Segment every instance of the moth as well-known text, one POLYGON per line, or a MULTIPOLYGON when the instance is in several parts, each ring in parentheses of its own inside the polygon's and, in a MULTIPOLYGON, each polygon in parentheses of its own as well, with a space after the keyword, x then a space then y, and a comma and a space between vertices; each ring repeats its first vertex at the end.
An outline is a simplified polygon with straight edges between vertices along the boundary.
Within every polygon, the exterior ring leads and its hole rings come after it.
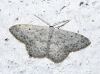
POLYGON ((28 51, 29 57, 42 58, 46 57, 52 60, 53 62, 58 63, 62 62, 69 54, 71 52, 78 51, 86 47, 91 44, 90 40, 84 36, 77 33, 72 32, 60 29, 59 28, 63 26, 70 21, 68 20, 67 20, 53 24, 53 26, 50 26, 50 24, 44 20, 35 15, 38 18, 47 24, 50 27, 42 26, 33 25, 25 24, 21 24, 15 25, 9 28, 10 31, 13 35, 14 36, 20 41, 24 43, 26 46, 26 50, 28 51), (63 23, 63 24, 57 27, 54 27, 61 23, 63 23))

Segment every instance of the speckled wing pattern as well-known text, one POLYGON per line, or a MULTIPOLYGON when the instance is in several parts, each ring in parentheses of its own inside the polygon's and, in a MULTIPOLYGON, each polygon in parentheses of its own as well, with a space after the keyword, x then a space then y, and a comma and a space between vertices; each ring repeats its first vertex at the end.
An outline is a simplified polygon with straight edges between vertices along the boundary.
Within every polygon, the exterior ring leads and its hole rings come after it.
POLYGON ((26 48, 30 57, 32 57, 41 58, 46 57, 50 59, 54 62, 57 63, 61 62, 67 57, 70 52, 77 51, 88 46, 91 42, 88 40, 90 39, 88 39, 82 35, 72 32, 63 30, 60 29, 47 27, 43 26, 28 25, 26 24, 21 24, 13 26, 9 29, 10 31, 17 39, 26 44, 26 48), (50 34, 50 29, 51 31, 53 29, 53 30, 50 34))
POLYGON ((39 57, 37 58, 41 57, 44 57, 46 54, 47 48, 48 34, 49 29, 46 27, 36 26, 24 24, 23 25, 19 24, 19 25, 12 26, 10 29, 10 31, 16 38, 22 42, 24 42, 26 45, 26 47, 30 57, 39 57))
POLYGON ((70 52, 81 50, 81 49, 86 47, 92 42, 88 41, 90 40, 88 39, 82 35, 81 35, 77 33, 72 32, 59 29, 55 29, 52 36, 50 48, 48 55, 49 55, 48 58, 49 58, 53 61, 57 63, 61 62, 62 61, 67 57, 70 52))

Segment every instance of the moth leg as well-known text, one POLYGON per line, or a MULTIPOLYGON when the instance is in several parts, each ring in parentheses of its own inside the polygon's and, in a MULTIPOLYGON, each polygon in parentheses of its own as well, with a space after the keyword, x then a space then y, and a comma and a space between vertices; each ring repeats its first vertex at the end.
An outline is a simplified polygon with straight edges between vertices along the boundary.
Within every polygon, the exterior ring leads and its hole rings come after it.
POLYGON ((66 21, 61 21, 56 23, 55 22, 53 26, 55 26, 62 23, 67 22, 69 22, 69 20, 64 20, 66 21))
POLYGON ((54 26, 58 25, 62 23, 65 23, 61 25, 56 27, 56 28, 60 29, 59 28, 63 26, 71 20, 64 20, 66 21, 59 22, 54 24, 54 26))

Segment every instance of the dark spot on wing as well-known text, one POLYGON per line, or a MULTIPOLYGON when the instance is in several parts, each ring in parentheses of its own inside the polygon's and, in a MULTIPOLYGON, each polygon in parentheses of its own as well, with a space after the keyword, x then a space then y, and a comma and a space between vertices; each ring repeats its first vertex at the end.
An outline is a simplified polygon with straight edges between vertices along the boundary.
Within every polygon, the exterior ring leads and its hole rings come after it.
POLYGON ((30 27, 29 30, 31 30, 30 27))
POLYGON ((32 57, 32 54, 29 54, 29 57, 32 57))
POLYGON ((84 43, 84 40, 81 40, 81 43, 84 43))
POLYGON ((71 38, 73 37, 72 35, 71 38))

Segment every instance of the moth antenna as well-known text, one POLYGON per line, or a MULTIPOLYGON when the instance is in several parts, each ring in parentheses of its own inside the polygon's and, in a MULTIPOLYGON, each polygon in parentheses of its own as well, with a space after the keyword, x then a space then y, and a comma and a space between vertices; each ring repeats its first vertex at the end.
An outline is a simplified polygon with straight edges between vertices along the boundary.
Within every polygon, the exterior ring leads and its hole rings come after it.
POLYGON ((35 16, 39 19, 45 23, 50 26, 50 23, 47 22, 34 14, 34 16, 35 16))

